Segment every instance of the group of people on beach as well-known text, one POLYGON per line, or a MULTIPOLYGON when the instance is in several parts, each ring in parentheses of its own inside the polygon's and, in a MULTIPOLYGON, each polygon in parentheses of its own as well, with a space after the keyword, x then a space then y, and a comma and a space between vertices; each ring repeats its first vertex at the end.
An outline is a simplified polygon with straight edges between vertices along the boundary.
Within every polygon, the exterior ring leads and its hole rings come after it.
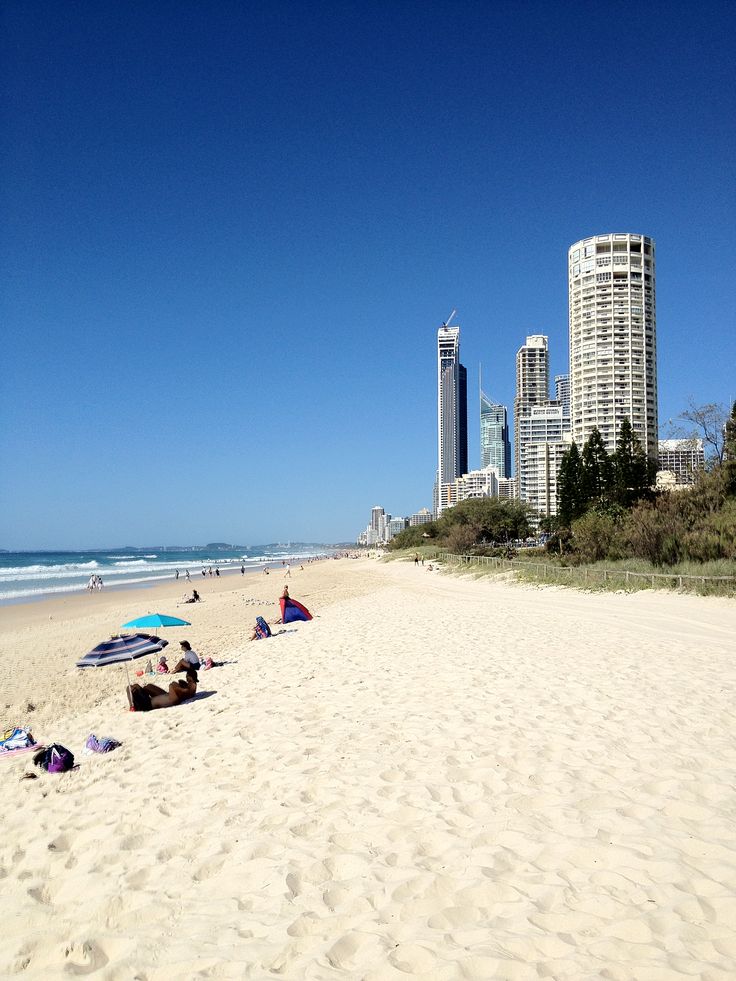
POLYGON ((103 589, 103 580, 99 575, 93 574, 89 580, 86 588, 90 592, 103 589))
POLYGON ((185 672, 185 680, 172 681, 167 691, 154 684, 135 684, 128 686, 127 692, 130 706, 137 711, 145 711, 172 706, 191 698, 197 693, 198 671, 202 666, 199 657, 188 641, 180 641, 181 658, 175 667, 169 669, 164 656, 160 658, 157 669, 158 673, 176 673, 185 672))

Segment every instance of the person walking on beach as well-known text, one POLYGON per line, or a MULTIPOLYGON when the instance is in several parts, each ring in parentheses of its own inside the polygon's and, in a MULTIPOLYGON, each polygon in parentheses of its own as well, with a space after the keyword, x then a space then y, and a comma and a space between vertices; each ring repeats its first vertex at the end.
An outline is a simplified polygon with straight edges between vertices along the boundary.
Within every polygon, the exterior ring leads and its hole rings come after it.
POLYGON ((291 576, 290 564, 286 562, 284 575, 287 577, 291 576))
POLYGON ((240 571, 241 571, 241 575, 244 575, 245 570, 244 565, 241 564, 240 571))
POLYGON ((216 567, 215 572, 216 577, 219 577, 220 575, 219 567, 216 567))
POLYGON ((179 571, 180 570, 176 569, 175 574, 175 580, 179 581, 178 580, 179 578, 179 571))
POLYGON ((189 570, 187 569, 185 572, 186 580, 187 582, 191 582, 191 579, 189 570))

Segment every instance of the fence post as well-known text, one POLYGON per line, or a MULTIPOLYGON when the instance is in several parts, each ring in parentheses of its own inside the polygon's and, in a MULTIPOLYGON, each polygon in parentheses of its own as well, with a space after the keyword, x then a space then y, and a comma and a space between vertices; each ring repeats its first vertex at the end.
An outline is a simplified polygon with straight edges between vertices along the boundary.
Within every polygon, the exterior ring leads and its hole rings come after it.
POLYGON ((678 584, 680 589, 682 589, 683 583, 683 578, 681 574, 679 577, 678 575, 678 584))
POLYGON ((651 582, 652 588, 655 588, 655 576, 653 573, 651 577, 651 582))

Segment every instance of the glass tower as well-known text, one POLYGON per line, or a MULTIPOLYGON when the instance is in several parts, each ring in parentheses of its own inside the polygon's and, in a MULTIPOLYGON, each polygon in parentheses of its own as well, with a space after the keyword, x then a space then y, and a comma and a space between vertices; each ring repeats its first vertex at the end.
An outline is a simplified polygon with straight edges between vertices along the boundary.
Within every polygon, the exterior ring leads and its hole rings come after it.
POLYGON ((505 478, 510 477, 511 453, 507 414, 506 407, 491 400, 480 390, 480 453, 481 469, 491 466, 496 469, 499 477, 505 478))

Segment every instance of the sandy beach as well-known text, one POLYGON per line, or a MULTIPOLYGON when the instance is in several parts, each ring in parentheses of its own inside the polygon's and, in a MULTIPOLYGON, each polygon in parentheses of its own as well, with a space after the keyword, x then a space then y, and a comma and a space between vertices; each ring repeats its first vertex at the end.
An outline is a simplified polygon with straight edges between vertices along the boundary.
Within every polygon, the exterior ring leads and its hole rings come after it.
POLYGON ((83 974, 113 981, 206 978, 398 981, 422 979, 731 979, 736 976, 736 741, 734 730, 736 606, 732 601, 662 593, 594 594, 432 573, 411 563, 344 560, 318 562, 292 574, 290 590, 316 614, 313 622, 290 625, 269 641, 246 642, 256 613, 273 618, 283 581, 277 576, 226 577, 202 590, 203 603, 177 607, 183 584, 0 608, 2 722, 31 725, 37 740, 62 742, 74 752, 80 767, 69 774, 22 779, 33 767, 28 754, 0 760, 4 807, 0 854, 3 918, 0 976, 45 980, 83 974), (74 661, 131 617, 155 610, 190 618, 193 626, 162 631, 175 654, 180 638, 224 665, 200 675, 200 695, 192 702, 150 713, 127 712, 122 666, 80 672, 74 661), (123 747, 105 756, 81 754, 90 732, 122 740, 123 747))

